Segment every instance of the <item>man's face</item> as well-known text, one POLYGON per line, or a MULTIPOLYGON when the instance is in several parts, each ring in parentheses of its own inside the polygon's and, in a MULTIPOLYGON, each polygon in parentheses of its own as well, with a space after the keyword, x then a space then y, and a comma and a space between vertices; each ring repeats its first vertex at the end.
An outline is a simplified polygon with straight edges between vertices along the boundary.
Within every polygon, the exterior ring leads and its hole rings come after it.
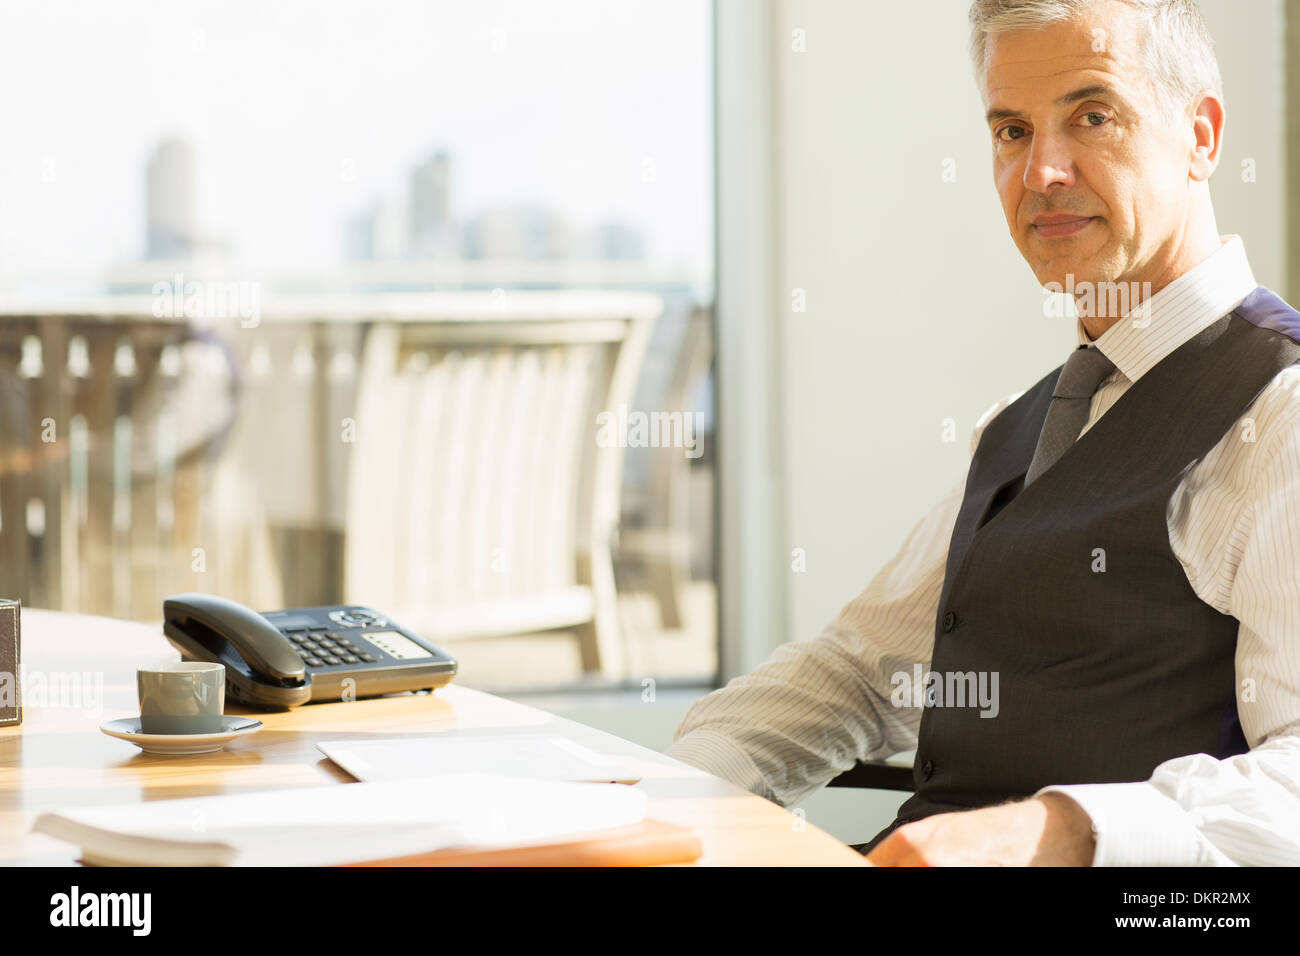
POLYGON ((1078 283, 1150 281, 1159 284, 1182 244, 1190 209, 1189 166, 1196 140, 1190 119, 1176 122, 1162 115, 1140 54, 1141 26, 1130 6, 1110 0, 1085 11, 1080 19, 1038 29, 992 34, 986 38, 985 93, 993 144, 995 181, 1012 237, 1041 284, 1066 282, 1067 273, 1078 283))

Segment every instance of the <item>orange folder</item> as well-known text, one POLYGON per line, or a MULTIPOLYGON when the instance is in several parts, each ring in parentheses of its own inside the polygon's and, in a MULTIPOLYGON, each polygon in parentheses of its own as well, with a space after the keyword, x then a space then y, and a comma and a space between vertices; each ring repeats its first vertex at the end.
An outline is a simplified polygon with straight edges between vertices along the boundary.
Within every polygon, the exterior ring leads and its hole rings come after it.
POLYGON ((692 829, 649 819, 633 825, 591 832, 571 841, 497 848, 455 848, 371 861, 343 864, 347 866, 450 866, 527 867, 640 866, 692 862, 702 854, 701 842, 692 829))

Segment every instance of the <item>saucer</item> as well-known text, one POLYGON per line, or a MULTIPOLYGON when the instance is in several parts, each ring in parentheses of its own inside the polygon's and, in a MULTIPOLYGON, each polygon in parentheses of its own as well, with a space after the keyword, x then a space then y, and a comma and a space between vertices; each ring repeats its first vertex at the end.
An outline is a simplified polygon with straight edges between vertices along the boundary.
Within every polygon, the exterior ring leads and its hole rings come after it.
POLYGON ((100 730, 109 736, 128 741, 140 747, 144 752, 159 755, 188 755, 209 753, 219 751, 229 742, 237 737, 254 733, 263 728, 262 722, 246 717, 222 715, 222 732, 199 734, 147 734, 141 732, 139 716, 108 721, 100 725, 100 730))

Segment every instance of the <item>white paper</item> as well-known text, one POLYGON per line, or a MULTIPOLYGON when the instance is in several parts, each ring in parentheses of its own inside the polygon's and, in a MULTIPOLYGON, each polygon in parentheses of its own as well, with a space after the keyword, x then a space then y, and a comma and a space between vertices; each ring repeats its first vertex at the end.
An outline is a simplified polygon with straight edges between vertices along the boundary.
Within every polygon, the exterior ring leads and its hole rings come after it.
POLYGON ((525 734, 487 736, 447 731, 431 737, 404 737, 318 742, 317 747, 352 775, 363 781, 384 781, 447 773, 491 773, 542 780, 633 783, 641 780, 641 774, 618 758, 600 754, 567 738, 525 734))
POLYGON ((66 810, 39 816, 34 829, 80 845, 92 857, 137 861, 139 852, 150 851, 149 863, 158 863, 159 848, 149 837, 202 852, 201 843, 228 848, 226 853, 210 853, 212 863, 231 862, 237 865, 311 865, 379 859, 459 846, 511 846, 634 824, 644 819, 646 797, 642 791, 618 785, 542 781, 487 774, 450 774, 408 780, 349 784, 66 810))

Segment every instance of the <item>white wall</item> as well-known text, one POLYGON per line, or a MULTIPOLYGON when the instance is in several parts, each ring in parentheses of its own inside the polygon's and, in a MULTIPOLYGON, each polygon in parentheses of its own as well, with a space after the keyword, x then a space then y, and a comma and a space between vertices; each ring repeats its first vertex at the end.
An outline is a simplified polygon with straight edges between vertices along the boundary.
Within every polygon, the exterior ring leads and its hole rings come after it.
MULTIPOLYGON (((787 572, 787 640, 811 638, 894 552, 913 525, 966 469, 974 420, 997 398, 1030 385, 1065 359, 1074 344, 1074 320, 1044 318, 1040 289, 1009 236, 992 181, 989 140, 969 62, 966 0, 915 3, 785 0, 776 6, 774 57, 779 369, 783 420, 785 561, 794 547, 806 551, 807 572, 787 572), (805 289, 807 312, 792 312, 791 294, 805 289), (943 419, 955 419, 957 441, 942 441, 943 419), (806 53, 791 50, 795 29, 804 30, 806 53), (942 181, 944 161, 955 162, 956 182, 942 181)), ((1212 183, 1220 230, 1244 235, 1257 279, 1285 294, 1283 122, 1280 0, 1203 0, 1202 6, 1217 40, 1229 114, 1221 165, 1212 183), (1240 181, 1244 157, 1256 158, 1257 182, 1240 181)))
POLYGON ((1286 298, 1300 294, 1300 287, 1288 282, 1286 223, 1287 168, 1285 110, 1285 20, 1282 0, 1198 0, 1216 45, 1226 102, 1225 135, 1219 167, 1210 184, 1221 234, 1237 233, 1243 237, 1256 280, 1286 298), (1254 160, 1255 182, 1243 179, 1243 161, 1254 160))

